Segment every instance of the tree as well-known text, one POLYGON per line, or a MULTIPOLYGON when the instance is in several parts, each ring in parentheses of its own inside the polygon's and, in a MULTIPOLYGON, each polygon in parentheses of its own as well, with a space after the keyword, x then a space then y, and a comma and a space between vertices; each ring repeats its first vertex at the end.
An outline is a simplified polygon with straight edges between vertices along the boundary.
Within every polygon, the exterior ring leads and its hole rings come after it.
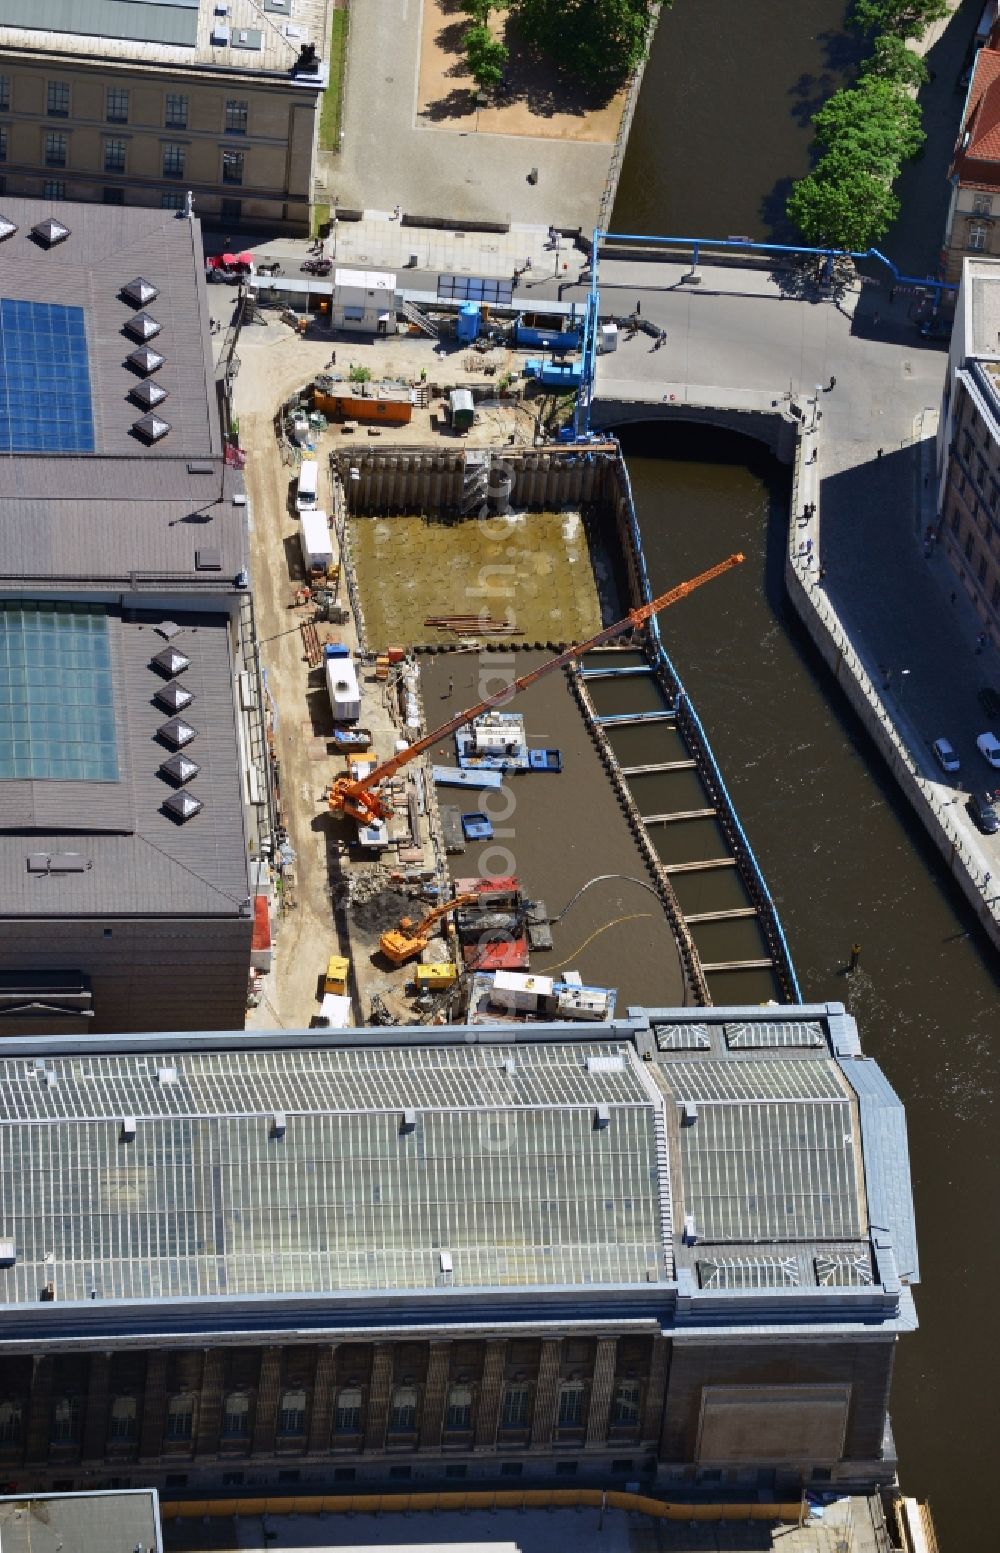
POLYGON ((903 38, 892 34, 884 34, 874 38, 873 51, 859 66, 860 78, 875 77, 894 82, 906 90, 918 91, 928 80, 928 70, 923 58, 910 49, 903 38))
POLYGON ((501 82, 509 55, 506 46, 492 36, 488 28, 483 25, 472 25, 465 31, 464 38, 467 65, 477 84, 483 90, 489 90, 498 86, 501 82))
POLYGON ((786 208, 787 214, 812 246, 839 248, 857 252, 865 251, 883 236, 899 213, 899 203, 887 181, 858 168, 848 173, 842 168, 826 169, 822 162, 813 173, 795 183, 786 208))
POLYGON ((949 7, 946 0, 854 0, 850 17, 850 26, 866 34, 891 34, 901 39, 920 39, 932 23, 948 15, 949 7))
POLYGON ((894 82, 870 75, 865 77, 853 88, 835 93, 813 117, 816 145, 823 151, 836 154, 839 159, 853 161, 858 169, 880 174, 890 181, 897 176, 903 162, 917 153, 924 141, 919 105, 905 90, 894 82))
POLYGON ((510 0, 512 14, 516 16, 525 39, 532 47, 545 54, 562 70, 586 84, 610 92, 619 88, 644 56, 655 0, 510 0))

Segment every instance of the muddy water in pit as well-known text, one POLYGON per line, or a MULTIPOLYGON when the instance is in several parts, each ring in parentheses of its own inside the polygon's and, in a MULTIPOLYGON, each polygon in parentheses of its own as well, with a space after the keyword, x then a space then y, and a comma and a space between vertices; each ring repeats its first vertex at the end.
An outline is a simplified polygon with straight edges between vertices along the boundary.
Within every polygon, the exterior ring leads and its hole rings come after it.
MULTIPOLYGON (((997 1546, 996 1517, 973 1509, 966 1485, 989 1479, 1000 1368, 992 1335, 1000 1265, 1000 1238, 993 1231, 1000 1184, 994 1105, 1000 1074, 995 963, 933 851, 797 623, 783 590, 787 473, 747 443, 689 429, 630 435, 626 448, 653 589, 658 592, 736 549, 747 551, 747 565, 703 589, 660 618, 666 644, 706 727, 734 801, 780 911, 806 999, 843 999, 858 1019, 866 1052, 878 1059, 907 1104, 923 1280, 915 1295, 921 1330, 899 1345, 891 1414, 904 1486, 932 1503, 942 1544, 982 1553, 997 1546), (845 978, 841 967, 855 938, 863 946, 860 974, 845 978)), ((687 912, 741 905, 739 882, 729 870, 674 879, 687 912)), ((629 761, 660 759, 663 733, 633 728, 627 732, 629 761)), ((711 981, 716 1001, 739 997, 743 977, 711 981)))
MULTIPOLYGON (((519 773, 507 778, 500 794, 438 788, 438 802, 458 805, 463 813, 481 810, 488 813, 496 831, 493 842, 467 844, 465 853, 448 858, 452 876, 517 873, 526 896, 543 899, 551 915, 557 915, 581 886, 596 874, 621 873, 649 885, 649 877, 565 676, 555 672, 519 696, 516 707, 524 714, 530 747, 558 747, 563 754, 563 773, 519 773)), ((618 988, 618 1010, 641 1002, 670 1004, 685 997, 676 946, 659 900, 635 883, 614 879, 591 888, 553 929, 554 950, 532 955, 532 968, 544 975, 559 969, 578 968, 585 982, 618 988)), ((446 655, 420 657, 425 703, 430 717, 466 706, 481 694, 481 660, 446 655), (449 699, 446 688, 454 677, 454 691, 449 699)), ((543 662, 544 654, 523 651, 489 656, 511 678, 543 662)), ((450 740, 432 753, 435 763, 455 765, 454 743, 450 740)), ((497 689, 492 666, 485 689, 497 689)))
POLYGON ((490 521, 441 522, 414 515, 351 519, 353 549, 369 643, 380 649, 395 643, 454 641, 453 634, 424 626, 429 615, 486 613, 496 619, 508 619, 523 632, 524 640, 578 641, 596 632, 601 622, 597 577, 603 582, 608 571, 598 548, 592 558, 586 528, 578 513, 540 513, 514 515, 490 521))

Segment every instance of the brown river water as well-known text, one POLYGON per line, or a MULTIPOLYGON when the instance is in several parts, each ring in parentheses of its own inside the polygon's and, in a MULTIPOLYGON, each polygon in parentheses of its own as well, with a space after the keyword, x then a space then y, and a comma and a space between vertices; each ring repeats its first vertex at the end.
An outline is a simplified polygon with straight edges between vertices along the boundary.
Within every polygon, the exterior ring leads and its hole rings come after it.
MULTIPOLYGON (((787 514, 787 472, 749 443, 717 433, 637 431, 625 442, 654 592, 736 548, 745 549, 749 562, 729 579, 724 616, 712 589, 705 589, 663 618, 664 639, 706 725, 728 785, 782 916, 805 998, 843 999, 858 1019, 866 1050, 880 1061, 907 1105, 921 1257, 920 1330, 900 1343, 891 1411, 905 1490, 931 1502, 942 1548, 982 1553, 1000 1546, 1000 1515, 974 1500, 971 1488, 990 1482, 1000 1365, 993 1325, 1000 1268, 997 1205, 1000 1195, 1000 1149, 995 1112, 1000 1028, 997 965, 925 837, 898 796, 882 763, 813 651, 785 599, 781 564, 787 514), (861 973, 848 979, 841 968, 853 940, 862 944, 861 973)), ((661 22, 637 111, 612 224, 617 231, 768 236, 791 177, 808 169, 809 113, 838 84, 854 50, 838 35, 845 7, 840 0, 678 0, 661 22)), ((633 730, 629 756, 639 763, 646 748, 641 730, 633 730)))

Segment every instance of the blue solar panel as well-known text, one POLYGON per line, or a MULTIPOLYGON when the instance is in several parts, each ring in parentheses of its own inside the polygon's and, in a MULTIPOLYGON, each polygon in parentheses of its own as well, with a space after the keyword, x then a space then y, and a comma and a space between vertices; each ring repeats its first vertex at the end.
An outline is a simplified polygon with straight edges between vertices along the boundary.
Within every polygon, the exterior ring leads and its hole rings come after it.
POLYGON ((0 298, 0 452, 93 452, 95 439, 84 315, 82 308, 0 298))

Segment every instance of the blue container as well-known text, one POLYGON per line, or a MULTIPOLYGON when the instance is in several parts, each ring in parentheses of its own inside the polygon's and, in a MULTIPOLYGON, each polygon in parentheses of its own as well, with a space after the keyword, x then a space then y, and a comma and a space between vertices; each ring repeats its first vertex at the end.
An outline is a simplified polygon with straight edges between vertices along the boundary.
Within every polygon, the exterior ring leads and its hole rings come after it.
POLYGON ((350 658, 350 649, 348 645, 341 643, 327 643, 324 648, 324 658, 328 659, 335 658, 350 658))

